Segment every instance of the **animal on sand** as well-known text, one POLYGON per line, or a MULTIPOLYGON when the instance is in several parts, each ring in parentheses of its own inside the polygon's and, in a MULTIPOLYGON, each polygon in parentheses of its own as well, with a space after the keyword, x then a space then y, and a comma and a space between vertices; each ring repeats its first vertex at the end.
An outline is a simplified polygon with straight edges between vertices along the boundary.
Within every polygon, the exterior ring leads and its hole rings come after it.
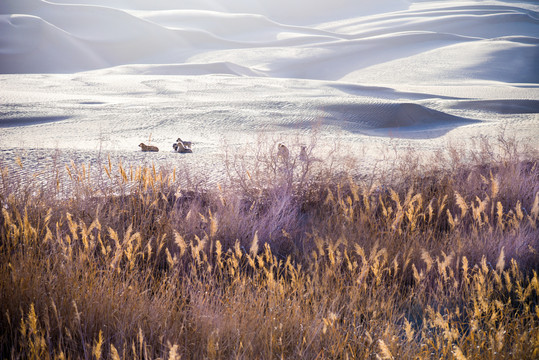
POLYGON ((173 146, 174 150, 180 153, 192 153, 192 150, 188 147, 186 146, 184 142, 180 141, 177 141, 173 146))
POLYGON ((140 143, 139 145, 144 153, 145 152, 158 152, 159 150, 156 146, 146 145, 144 143, 140 143))
POLYGON ((175 141, 178 143, 182 143, 184 147, 189 148, 193 147, 192 146, 192 142, 190 141, 184 141, 180 138, 179 138, 175 141))
POLYGON ((284 144, 280 143, 278 145, 278 150, 277 154, 279 158, 280 158, 284 161, 288 160, 290 154, 288 149, 284 144))
POLYGON ((308 154, 306 148, 307 147, 303 145, 302 144, 301 149, 299 156, 300 161, 302 161, 304 162, 308 160, 308 154))

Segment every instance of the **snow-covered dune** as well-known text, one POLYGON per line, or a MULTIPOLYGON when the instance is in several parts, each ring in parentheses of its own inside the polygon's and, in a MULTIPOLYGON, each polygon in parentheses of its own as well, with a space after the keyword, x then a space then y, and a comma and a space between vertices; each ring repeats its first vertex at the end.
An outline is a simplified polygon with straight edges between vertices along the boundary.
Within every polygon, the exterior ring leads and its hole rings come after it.
POLYGON ((198 141, 198 156, 209 158, 222 150, 222 138, 235 145, 251 141, 256 132, 280 138, 322 127, 324 136, 362 146, 390 137, 414 139, 417 148, 432 149, 435 142, 448 135, 469 139, 477 134, 494 134, 500 124, 518 136, 539 137, 539 4, 535 1, 315 0, 1 0, 0 11, 0 149, 29 148, 28 142, 39 148, 94 149, 98 146, 120 151, 135 151, 140 139, 150 137, 167 149, 179 133, 198 141))

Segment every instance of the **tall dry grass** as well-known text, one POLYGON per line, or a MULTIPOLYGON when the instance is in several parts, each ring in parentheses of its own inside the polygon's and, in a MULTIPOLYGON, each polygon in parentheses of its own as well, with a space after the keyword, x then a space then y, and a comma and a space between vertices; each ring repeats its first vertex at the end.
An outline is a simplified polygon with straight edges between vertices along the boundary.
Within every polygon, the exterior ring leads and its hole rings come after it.
POLYGON ((227 159, 228 183, 200 187, 191 185, 177 171, 147 167, 130 167, 106 162, 97 169, 73 163, 62 169, 51 169, 58 181, 44 182, 13 178, 8 163, 2 164, 0 198, 0 357, 11 359, 159 359, 269 359, 273 358, 340 359, 382 358, 531 359, 539 357, 538 263, 539 171, 536 154, 503 137, 495 143, 468 144, 465 152, 451 147, 425 162, 411 151, 390 166, 360 177, 342 165, 336 152, 322 162, 315 158, 314 144, 308 145, 306 159, 293 149, 289 158, 278 157, 273 143, 260 145, 250 158, 232 156, 227 159))

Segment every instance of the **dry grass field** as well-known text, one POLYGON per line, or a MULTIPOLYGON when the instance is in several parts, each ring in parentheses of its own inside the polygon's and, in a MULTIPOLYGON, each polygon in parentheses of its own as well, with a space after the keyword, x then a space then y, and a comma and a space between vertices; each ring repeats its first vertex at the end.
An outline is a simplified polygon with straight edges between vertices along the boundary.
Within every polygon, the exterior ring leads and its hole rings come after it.
POLYGON ((273 144, 261 147, 251 160, 238 155, 227 158, 227 182, 203 186, 178 170, 153 167, 130 167, 105 161, 98 168, 77 164, 51 169, 53 183, 15 177, 8 159, 1 164, 0 203, 0 358, 9 359, 539 359, 539 166, 537 153, 501 136, 498 141, 469 144, 463 152, 451 147, 427 160, 410 151, 392 165, 364 174, 354 174, 354 163, 335 156, 321 161, 311 159, 312 146, 300 157, 278 157, 273 144))

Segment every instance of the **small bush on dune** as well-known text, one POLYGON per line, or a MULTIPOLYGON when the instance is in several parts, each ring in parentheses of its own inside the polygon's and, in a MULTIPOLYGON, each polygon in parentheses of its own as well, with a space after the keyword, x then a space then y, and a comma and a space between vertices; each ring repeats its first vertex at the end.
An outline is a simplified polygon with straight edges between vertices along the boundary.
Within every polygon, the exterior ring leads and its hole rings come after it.
POLYGON ((11 176, 12 164, 3 164, 0 197, 0 330, 1 358, 96 358, 128 359, 273 358, 536 358, 539 351, 538 265, 539 172, 537 155, 501 137, 496 146, 485 142, 465 153, 453 151, 438 154, 437 166, 430 167, 408 152, 406 162, 360 177, 345 167, 335 151, 318 158, 314 142, 302 152, 292 148, 287 157, 277 155, 276 144, 259 144, 251 153, 252 157, 231 156, 227 158, 228 181, 218 185, 195 186, 177 175, 176 170, 104 164, 94 173, 84 165, 70 164, 65 171, 50 169, 56 181, 45 183, 11 176))

